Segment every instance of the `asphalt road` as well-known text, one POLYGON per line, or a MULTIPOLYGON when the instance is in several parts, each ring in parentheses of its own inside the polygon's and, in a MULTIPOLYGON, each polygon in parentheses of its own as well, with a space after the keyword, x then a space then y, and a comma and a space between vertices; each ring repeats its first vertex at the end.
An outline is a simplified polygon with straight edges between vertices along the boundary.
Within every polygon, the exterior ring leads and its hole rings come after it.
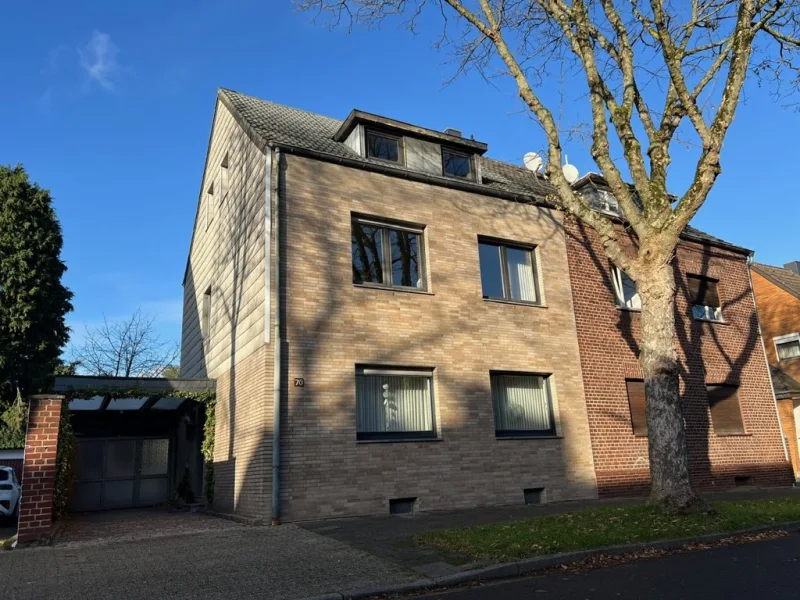
POLYGON ((654 598, 668 600, 729 600, 738 598, 779 600, 800 598, 800 534, 796 534, 773 540, 678 554, 659 559, 647 560, 582 573, 549 575, 505 581, 474 588, 464 588, 422 596, 415 599, 442 600, 544 600, 561 599, 590 600, 611 599, 618 600, 654 598))

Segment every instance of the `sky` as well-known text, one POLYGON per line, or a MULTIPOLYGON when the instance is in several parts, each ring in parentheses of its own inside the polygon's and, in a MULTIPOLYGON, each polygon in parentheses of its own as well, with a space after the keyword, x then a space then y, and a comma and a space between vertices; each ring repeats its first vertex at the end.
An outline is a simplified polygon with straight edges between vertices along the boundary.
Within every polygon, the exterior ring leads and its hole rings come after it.
MULTIPOLYGON (((0 92, 0 164, 24 164, 31 178, 51 191, 64 234, 65 283, 75 295, 68 321, 73 331, 71 344, 80 345, 86 327, 129 316, 138 308, 155 319, 163 339, 180 339, 182 283, 217 89, 224 86, 254 96, 343 119, 353 107, 439 130, 452 126, 488 144, 490 157, 519 164, 527 151, 545 151, 544 136, 525 111, 510 81, 487 82, 473 73, 446 84, 455 71, 450 57, 434 47, 439 25, 434 13, 414 36, 396 21, 385 23, 380 30, 332 28, 293 8, 290 0, 87 2, 41 1, 6 5, 0 25, 0 49, 4 70, 0 92)), ((755 251, 757 261, 778 265, 800 258, 797 230, 800 214, 794 168, 800 161, 800 146, 796 143, 800 114, 774 103, 768 90, 751 84, 731 128, 722 155, 723 174, 692 225, 755 251)), ((560 112, 564 126, 583 122, 580 79, 567 77, 545 82, 545 98, 554 99, 562 89, 570 99, 560 112)), ((671 178, 679 185, 690 180, 693 148, 676 147, 671 178)), ((595 169, 584 142, 576 140, 564 144, 569 160, 583 173, 595 169)))

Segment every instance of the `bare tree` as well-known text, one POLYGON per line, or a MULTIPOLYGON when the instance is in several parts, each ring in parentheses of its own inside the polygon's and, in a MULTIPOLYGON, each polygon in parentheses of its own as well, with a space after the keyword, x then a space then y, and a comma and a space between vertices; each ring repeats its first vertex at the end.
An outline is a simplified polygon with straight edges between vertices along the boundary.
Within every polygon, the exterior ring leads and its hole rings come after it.
POLYGON ((162 377, 165 370, 175 363, 179 355, 179 347, 176 342, 162 340, 155 330, 155 318, 142 315, 138 309, 129 319, 110 322, 104 318, 103 324, 93 329, 87 327, 84 345, 73 353, 73 360, 79 361, 79 369, 83 374, 119 377, 162 377))
POLYGON ((388 17, 400 16, 413 31, 427 8, 445 24, 437 46, 451 49, 458 60, 457 75, 473 68, 486 78, 501 75, 510 76, 535 122, 542 127, 548 143, 546 176, 558 195, 554 201, 596 231, 610 260, 636 281, 642 302, 640 360, 646 386, 651 482, 650 502, 672 513, 706 507, 690 485, 685 430, 680 402, 674 314, 675 282, 671 264, 679 237, 707 197, 721 171, 720 152, 748 78, 774 81, 777 96, 794 90, 798 83, 796 56, 800 34, 798 0, 484 0, 297 0, 301 8, 331 15, 333 25, 378 24, 388 17), (625 218, 623 225, 592 209, 587 200, 574 191, 562 172, 562 135, 552 106, 546 106, 542 93, 564 68, 572 69, 585 84, 584 107, 590 119, 586 132, 591 140, 591 155, 617 200, 625 218), (674 143, 688 140, 697 150, 694 178, 678 197, 667 192, 667 177, 674 143), (622 242, 629 232, 639 239, 636 248, 622 242))

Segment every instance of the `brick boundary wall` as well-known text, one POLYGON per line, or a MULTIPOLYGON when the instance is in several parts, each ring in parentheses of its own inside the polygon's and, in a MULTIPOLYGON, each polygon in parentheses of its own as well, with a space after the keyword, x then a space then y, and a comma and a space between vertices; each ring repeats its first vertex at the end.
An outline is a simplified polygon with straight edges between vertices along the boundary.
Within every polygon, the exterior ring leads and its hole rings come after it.
POLYGON ((18 530, 18 541, 22 543, 48 539, 52 525, 53 495, 55 478, 57 445, 61 410, 64 397, 60 395, 35 395, 30 398, 28 426, 23 464, 22 492, 20 503, 18 530))

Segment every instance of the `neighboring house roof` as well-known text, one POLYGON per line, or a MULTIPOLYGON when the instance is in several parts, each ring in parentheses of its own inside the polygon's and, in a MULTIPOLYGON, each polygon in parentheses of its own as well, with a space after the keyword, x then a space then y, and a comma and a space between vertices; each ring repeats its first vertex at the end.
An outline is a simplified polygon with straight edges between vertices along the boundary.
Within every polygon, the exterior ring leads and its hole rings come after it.
POLYGON ((788 269, 782 267, 778 267, 757 263, 752 263, 752 270, 790 294, 800 299, 800 276, 788 269))
POLYGON ((774 366, 770 366, 774 390, 777 399, 794 398, 800 398, 800 383, 778 367, 774 366))

